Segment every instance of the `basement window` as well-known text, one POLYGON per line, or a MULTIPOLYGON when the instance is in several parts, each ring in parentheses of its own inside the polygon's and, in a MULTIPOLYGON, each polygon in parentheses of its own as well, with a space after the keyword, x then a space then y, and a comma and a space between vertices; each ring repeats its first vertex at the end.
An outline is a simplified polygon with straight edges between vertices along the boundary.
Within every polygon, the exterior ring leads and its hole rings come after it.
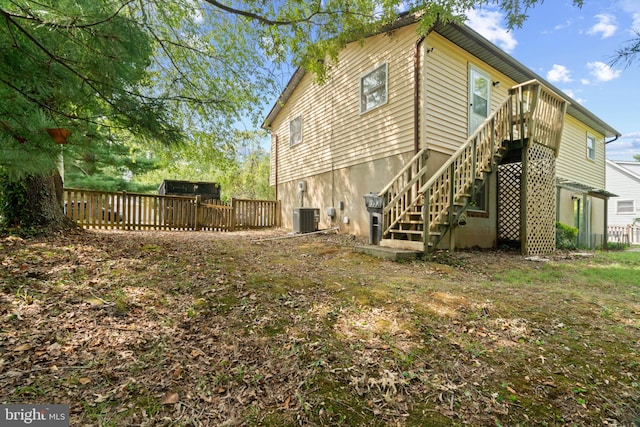
POLYGON ((302 142, 302 116, 300 115, 290 121, 289 138, 289 146, 293 146, 302 142))
POLYGON ((387 103, 388 97, 388 77, 387 64, 384 63, 361 77, 360 82, 360 113, 364 113, 376 108, 387 103))

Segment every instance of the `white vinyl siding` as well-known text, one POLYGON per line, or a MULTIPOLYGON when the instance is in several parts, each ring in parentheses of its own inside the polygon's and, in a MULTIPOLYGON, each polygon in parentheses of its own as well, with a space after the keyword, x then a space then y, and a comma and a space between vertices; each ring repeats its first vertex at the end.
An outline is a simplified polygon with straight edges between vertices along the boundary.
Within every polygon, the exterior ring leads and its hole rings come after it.
POLYGON ((360 78, 360 112, 364 113, 387 103, 388 95, 388 83, 387 64, 384 63, 360 78))
POLYGON ((606 189, 611 192, 617 195, 609 200, 608 209, 608 221, 609 225, 618 226, 627 226, 633 223, 635 219, 640 217, 640 189, 640 168, 636 169, 637 162, 615 162, 607 161, 606 168, 606 189))

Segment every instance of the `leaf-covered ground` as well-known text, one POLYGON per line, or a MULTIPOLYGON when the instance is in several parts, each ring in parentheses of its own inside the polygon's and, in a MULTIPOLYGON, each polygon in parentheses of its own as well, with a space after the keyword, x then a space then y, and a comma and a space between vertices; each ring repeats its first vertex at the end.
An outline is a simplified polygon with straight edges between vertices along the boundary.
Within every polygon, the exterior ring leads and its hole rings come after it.
POLYGON ((90 232, 28 240, 12 237, 0 238, 0 403, 69 403, 72 425, 157 426, 314 425, 515 426, 520 425, 633 426, 640 422, 640 253, 576 255, 557 254, 548 262, 530 261, 513 252, 462 252, 409 263, 392 263, 355 252, 356 239, 339 234, 273 239, 286 233, 278 230, 240 233, 90 232))

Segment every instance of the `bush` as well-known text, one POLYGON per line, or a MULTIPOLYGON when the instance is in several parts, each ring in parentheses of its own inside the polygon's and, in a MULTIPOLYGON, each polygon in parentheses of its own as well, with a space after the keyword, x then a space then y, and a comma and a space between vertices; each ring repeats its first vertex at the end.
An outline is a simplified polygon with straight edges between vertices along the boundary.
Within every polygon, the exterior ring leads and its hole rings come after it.
POLYGON ((578 229, 574 227, 558 222, 556 224, 556 247, 560 249, 576 249, 576 238, 578 234, 578 229))

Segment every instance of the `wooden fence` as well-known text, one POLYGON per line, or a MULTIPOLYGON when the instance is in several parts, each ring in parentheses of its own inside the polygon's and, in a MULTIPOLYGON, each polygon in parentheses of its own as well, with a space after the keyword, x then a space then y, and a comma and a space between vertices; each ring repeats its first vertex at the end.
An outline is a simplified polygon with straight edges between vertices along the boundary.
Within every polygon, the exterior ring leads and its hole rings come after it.
POLYGON ((231 231, 242 229, 277 227, 281 224, 279 201, 234 199, 228 204, 218 200, 202 201, 200 197, 158 195, 122 192, 109 192, 75 189, 64 189, 64 208, 66 216, 84 228, 138 230, 136 229, 231 231))
POLYGON ((640 227, 631 225, 625 226, 608 226, 608 238, 609 242, 614 242, 623 244, 627 245, 634 244, 640 244, 640 227))

